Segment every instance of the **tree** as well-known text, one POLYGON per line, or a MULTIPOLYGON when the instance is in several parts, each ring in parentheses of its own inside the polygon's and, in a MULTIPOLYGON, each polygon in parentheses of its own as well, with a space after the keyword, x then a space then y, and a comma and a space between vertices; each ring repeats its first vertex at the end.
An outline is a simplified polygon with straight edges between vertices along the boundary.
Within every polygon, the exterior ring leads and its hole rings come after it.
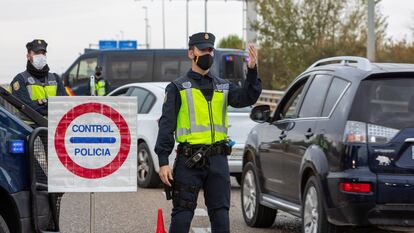
MULTIPOLYGON (((253 28, 257 30, 259 34, 258 40, 260 44, 260 74, 265 88, 284 90, 292 80, 314 62, 319 59, 332 56, 346 55, 365 56, 366 52, 367 26, 367 2, 358 0, 347 1, 327 0, 258 0, 258 12, 260 19, 252 24, 253 28)), ((376 19, 377 48, 382 46, 387 42, 385 31, 387 27, 386 19, 377 8, 376 19)))
POLYGON ((226 48, 239 49, 243 50, 244 48, 244 43, 242 39, 236 35, 234 34, 232 34, 228 36, 224 38, 223 38, 219 41, 218 48, 226 48))

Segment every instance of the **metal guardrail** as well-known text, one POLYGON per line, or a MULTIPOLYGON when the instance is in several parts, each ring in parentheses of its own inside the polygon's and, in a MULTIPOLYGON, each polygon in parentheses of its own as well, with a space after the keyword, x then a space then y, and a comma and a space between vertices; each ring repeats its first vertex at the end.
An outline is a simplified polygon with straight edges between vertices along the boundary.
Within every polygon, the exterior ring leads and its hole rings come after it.
MULTIPOLYGON (((284 93, 283 91, 271 90, 262 90, 262 93, 259 98, 256 104, 257 105, 266 105, 266 104, 270 106, 272 111, 274 111, 279 101, 283 95, 284 93)), ((7 90, 9 90, 9 85, 7 84, 0 84, 0 86, 6 89, 7 90)))
POLYGON ((284 94, 284 92, 283 91, 269 90, 262 90, 262 92, 257 102, 256 101, 256 105, 269 105, 272 111, 273 111, 276 109, 277 105, 284 94))

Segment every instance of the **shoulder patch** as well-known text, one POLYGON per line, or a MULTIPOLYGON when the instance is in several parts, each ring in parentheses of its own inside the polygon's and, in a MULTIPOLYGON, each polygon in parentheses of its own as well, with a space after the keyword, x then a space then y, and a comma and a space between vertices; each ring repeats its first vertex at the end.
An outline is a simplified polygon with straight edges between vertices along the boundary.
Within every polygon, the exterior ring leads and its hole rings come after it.
POLYGON ((20 85, 18 81, 15 81, 13 84, 13 88, 16 92, 17 91, 20 89, 20 85))
POLYGON ((229 90, 229 84, 227 83, 223 83, 225 84, 217 84, 216 87, 218 90, 229 90))
POLYGON ((29 77, 28 80, 29 84, 34 84, 35 82, 36 81, 32 78, 34 77, 29 77))
POLYGON ((189 87, 190 89, 192 85, 191 82, 187 81, 187 82, 182 83, 183 88, 188 89, 189 87))

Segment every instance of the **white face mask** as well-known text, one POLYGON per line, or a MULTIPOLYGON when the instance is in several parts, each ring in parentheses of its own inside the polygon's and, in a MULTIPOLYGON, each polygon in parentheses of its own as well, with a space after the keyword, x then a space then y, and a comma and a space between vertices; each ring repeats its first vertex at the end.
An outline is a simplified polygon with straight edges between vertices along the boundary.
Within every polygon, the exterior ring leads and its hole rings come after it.
POLYGON ((40 54, 36 55, 33 56, 33 61, 32 63, 35 68, 39 70, 43 69, 43 67, 47 64, 47 60, 46 55, 40 54))

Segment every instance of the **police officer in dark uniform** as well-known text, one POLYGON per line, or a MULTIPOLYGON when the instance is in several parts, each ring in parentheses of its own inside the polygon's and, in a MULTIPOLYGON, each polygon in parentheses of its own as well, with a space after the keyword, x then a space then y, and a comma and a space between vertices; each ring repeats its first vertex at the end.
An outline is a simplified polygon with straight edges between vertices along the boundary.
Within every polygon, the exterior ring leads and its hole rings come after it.
POLYGON ((53 96, 67 96, 64 86, 59 76, 55 73, 50 73, 46 57, 47 49, 47 44, 44 40, 36 39, 26 44, 27 52, 27 63, 25 71, 15 76, 10 85, 11 93, 16 96, 25 103, 44 116, 47 116, 48 109, 47 104, 48 97, 53 96))
POLYGON ((215 76, 209 70, 213 63, 215 35, 208 33, 198 33, 190 36, 188 56, 192 61, 192 67, 186 75, 175 80, 166 87, 166 95, 159 124, 159 130, 155 150, 158 156, 160 168, 159 175, 164 184, 172 187, 172 193, 173 206, 170 233, 178 233, 189 232, 189 230, 196 206, 199 190, 204 189, 205 203, 208 209, 212 232, 229 232, 230 180, 227 156, 231 151, 227 137, 228 120, 227 111, 228 105, 238 108, 254 105, 261 93, 261 82, 257 74, 257 53, 254 45, 249 45, 249 59, 247 76, 242 88, 224 79, 215 76), (168 158, 174 147, 174 136, 178 143, 177 156, 173 171, 169 166, 168 158))

